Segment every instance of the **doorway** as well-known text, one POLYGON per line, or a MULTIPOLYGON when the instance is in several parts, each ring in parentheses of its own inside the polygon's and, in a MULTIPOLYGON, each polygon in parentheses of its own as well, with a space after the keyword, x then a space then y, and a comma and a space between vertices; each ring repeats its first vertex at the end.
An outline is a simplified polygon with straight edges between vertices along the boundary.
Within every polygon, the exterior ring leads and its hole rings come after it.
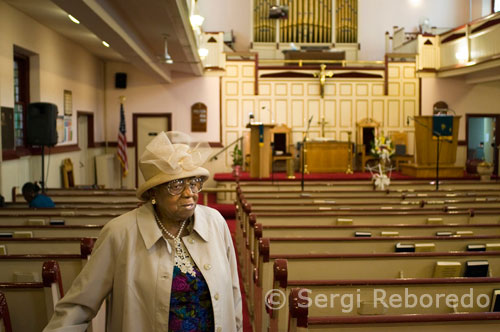
POLYGON ((139 169, 138 159, 142 154, 149 143, 156 135, 162 131, 172 131, 171 113, 155 113, 151 114, 147 113, 141 113, 139 114, 133 114, 133 126, 134 142, 136 143, 135 154, 136 166, 137 164, 135 177, 136 187, 138 187, 145 182, 139 169))
POLYGON ((473 115, 466 115, 467 150, 467 161, 466 163, 468 172, 475 172, 477 165, 484 161, 494 165, 494 174, 498 176, 498 149, 500 142, 500 137, 496 134, 499 132, 500 116, 491 114, 475 114, 473 115))
POLYGON ((74 166, 74 168, 78 168, 78 173, 77 171, 78 178, 74 180, 80 185, 93 185, 96 183, 95 166, 94 158, 92 153, 89 153, 89 149, 94 147, 93 129, 94 123, 94 113, 78 111, 77 114, 77 139, 79 150, 80 148, 79 164, 74 166))

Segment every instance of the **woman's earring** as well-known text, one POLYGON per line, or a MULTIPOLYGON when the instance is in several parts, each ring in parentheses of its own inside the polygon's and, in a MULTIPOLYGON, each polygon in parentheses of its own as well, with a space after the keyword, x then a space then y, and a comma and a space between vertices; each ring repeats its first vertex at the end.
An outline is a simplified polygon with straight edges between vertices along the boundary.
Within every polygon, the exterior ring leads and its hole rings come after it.
POLYGON ((151 201, 152 205, 156 205, 156 201, 154 197, 153 197, 151 201))

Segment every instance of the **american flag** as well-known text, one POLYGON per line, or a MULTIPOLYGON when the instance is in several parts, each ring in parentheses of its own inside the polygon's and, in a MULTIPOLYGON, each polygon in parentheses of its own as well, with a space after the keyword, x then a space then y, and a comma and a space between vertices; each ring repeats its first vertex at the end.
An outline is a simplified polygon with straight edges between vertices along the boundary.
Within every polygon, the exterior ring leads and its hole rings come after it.
POLYGON ((122 176, 124 177, 128 174, 127 146, 125 118, 123 104, 122 102, 120 105, 120 123, 119 127, 118 140, 117 155, 121 165, 122 169, 122 176))

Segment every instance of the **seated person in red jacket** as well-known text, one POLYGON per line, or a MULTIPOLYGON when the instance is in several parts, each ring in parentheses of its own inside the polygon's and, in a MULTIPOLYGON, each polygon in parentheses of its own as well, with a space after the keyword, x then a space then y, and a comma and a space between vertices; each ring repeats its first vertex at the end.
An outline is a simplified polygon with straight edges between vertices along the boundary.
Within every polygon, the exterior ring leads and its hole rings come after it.
POLYGON ((26 182, 22 188, 22 192, 23 196, 28 203, 30 208, 54 208, 55 205, 51 198, 40 192, 39 194, 40 188, 37 184, 30 182, 26 182))

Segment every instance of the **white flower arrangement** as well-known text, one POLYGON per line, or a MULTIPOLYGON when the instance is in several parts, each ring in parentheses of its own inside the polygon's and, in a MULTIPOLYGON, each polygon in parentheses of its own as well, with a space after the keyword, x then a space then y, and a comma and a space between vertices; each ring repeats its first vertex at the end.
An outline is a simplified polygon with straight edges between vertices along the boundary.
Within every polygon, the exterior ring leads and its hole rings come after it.
POLYGON ((379 161, 377 165, 368 168, 372 175, 372 180, 376 189, 381 190, 385 190, 390 184, 390 176, 392 171, 392 167, 390 165, 390 158, 395 152, 391 139, 383 135, 376 137, 372 146, 371 153, 379 158, 379 161), (390 171, 388 176, 387 171, 390 171))
POLYGON ((371 150, 371 153, 376 156, 380 159, 384 161, 389 161, 391 156, 395 153, 395 151, 392 142, 390 138, 383 135, 383 134, 378 137, 375 138, 374 143, 371 150))

